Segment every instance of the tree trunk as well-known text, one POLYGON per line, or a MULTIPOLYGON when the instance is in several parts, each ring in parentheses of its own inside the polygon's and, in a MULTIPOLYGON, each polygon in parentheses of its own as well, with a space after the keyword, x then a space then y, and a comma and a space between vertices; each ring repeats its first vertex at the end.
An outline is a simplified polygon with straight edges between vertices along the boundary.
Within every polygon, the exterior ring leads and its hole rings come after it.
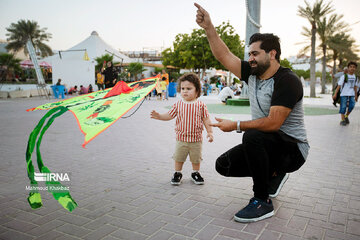
MULTIPOLYGON (((337 72, 336 65, 337 55, 334 51, 333 56, 333 75, 335 75, 337 72)), ((334 90, 336 86, 337 82, 337 79, 334 77, 332 79, 332 90, 334 90)))
POLYGON ((314 21, 311 32, 312 33, 311 40, 311 48, 310 67, 310 96, 311 98, 315 98, 316 96, 316 74, 315 76, 316 70, 315 52, 316 36, 316 26, 314 21))
POLYGON ((322 67, 322 71, 321 88, 321 94, 325 94, 326 82, 326 45, 323 46, 323 50, 322 67))
MULTIPOLYGON (((206 68, 202 68, 202 78, 201 79, 203 80, 206 74, 206 68)), ((210 84, 210 83, 209 82, 209 84, 210 84)))
POLYGON ((228 80, 228 86, 231 86, 232 85, 231 78, 232 73, 229 71, 228 80))
POLYGON ((339 65, 338 65, 340 69, 341 69, 345 68, 343 66, 343 58, 339 58, 339 65))

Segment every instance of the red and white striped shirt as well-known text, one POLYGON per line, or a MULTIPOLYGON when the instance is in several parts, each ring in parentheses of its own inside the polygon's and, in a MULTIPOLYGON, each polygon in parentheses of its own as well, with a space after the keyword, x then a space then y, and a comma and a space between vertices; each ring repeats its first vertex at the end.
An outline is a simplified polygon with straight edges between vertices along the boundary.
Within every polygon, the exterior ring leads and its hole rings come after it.
POLYGON ((204 123, 203 119, 209 117, 209 114, 206 105, 202 101, 196 100, 191 102, 187 102, 183 100, 180 100, 173 105, 172 109, 168 112, 172 118, 177 117, 176 122, 176 129, 175 127, 176 137, 177 141, 190 142, 198 142, 202 141, 202 134, 204 123))

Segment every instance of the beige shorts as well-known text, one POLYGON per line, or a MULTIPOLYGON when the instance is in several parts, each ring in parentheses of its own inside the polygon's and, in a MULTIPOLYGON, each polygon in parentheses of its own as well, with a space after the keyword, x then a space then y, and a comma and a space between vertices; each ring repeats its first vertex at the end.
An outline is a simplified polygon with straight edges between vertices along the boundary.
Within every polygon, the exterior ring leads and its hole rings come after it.
POLYGON ((190 160, 191 162, 196 164, 201 162, 202 160, 202 142, 188 142, 176 141, 175 154, 174 152, 173 159, 177 162, 185 162, 188 155, 190 156, 190 160))

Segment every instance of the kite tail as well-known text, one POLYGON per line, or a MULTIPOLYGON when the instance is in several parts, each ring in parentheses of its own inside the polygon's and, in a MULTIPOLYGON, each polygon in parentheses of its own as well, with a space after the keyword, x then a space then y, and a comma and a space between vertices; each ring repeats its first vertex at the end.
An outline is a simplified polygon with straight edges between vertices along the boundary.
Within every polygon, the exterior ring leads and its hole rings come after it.
MULTIPOLYGON (((42 139, 42 137, 46 131, 50 126, 55 119, 56 118, 66 112, 69 109, 61 106, 56 108, 52 109, 40 120, 38 124, 32 132, 29 137, 29 139, 26 154, 28 176, 30 180, 31 186, 31 191, 28 198, 28 202, 33 209, 40 208, 42 204, 41 196, 37 189, 38 189, 38 184, 35 178, 34 167, 31 158, 33 152, 36 144, 37 158, 38 167, 41 173, 46 173, 50 174, 51 172, 43 163, 40 151, 40 146, 42 139), (44 127, 43 128, 44 123, 47 118, 50 118, 44 127), (37 143, 36 141, 37 137, 38 137, 37 143)), ((48 191, 52 194, 55 199, 66 209, 71 212, 72 210, 76 208, 77 204, 72 198, 69 192, 66 187, 62 186, 60 182, 54 180, 46 177, 46 183, 48 191)))

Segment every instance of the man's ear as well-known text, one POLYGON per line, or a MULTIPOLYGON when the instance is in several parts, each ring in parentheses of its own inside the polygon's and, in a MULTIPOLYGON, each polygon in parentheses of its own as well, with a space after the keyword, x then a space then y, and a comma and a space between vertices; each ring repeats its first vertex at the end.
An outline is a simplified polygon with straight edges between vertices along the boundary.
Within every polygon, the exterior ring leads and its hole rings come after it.
POLYGON ((270 54, 270 59, 272 60, 276 60, 275 55, 276 57, 277 51, 274 49, 269 52, 270 54))

